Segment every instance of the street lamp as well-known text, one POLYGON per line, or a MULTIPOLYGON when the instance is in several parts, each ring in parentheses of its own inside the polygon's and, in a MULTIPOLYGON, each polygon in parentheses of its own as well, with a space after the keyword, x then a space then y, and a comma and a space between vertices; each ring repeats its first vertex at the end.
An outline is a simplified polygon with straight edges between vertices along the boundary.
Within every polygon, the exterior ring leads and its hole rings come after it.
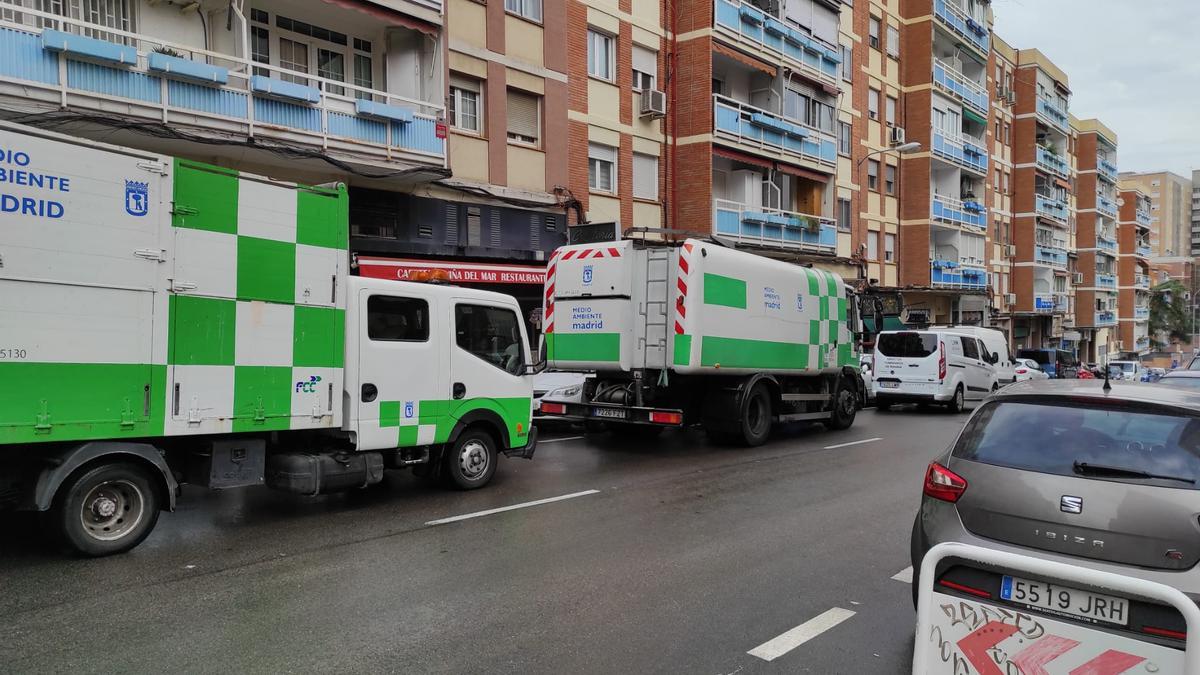
POLYGON ((884 148, 870 152, 858 160, 856 167, 859 166, 867 159, 873 156, 892 153, 897 153, 902 154, 917 151, 922 147, 920 142, 910 142, 888 148, 884 148))

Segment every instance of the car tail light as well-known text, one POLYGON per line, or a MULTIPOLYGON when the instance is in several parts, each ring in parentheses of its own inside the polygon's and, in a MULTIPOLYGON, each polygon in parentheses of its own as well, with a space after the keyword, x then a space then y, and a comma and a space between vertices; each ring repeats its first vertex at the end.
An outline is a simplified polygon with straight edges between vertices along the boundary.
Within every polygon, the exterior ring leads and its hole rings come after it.
POLYGON ((540 411, 545 414, 566 414, 566 405, 561 403, 555 403, 543 401, 540 406, 540 411))
POLYGON ((1185 632, 1149 626, 1144 626, 1142 629, 1143 632, 1151 635, 1176 639, 1181 640, 1187 640, 1187 632, 1185 632))
POLYGON ((967 489, 967 482, 962 477, 951 471, 937 462, 932 462, 929 466, 926 474, 923 491, 926 496, 952 503, 957 502, 967 489))
POLYGON ((991 594, 987 591, 951 581, 943 579, 937 583, 942 586, 978 597, 991 599, 991 594))
POLYGON ((678 425, 682 423, 682 417, 681 413, 669 412, 650 412, 650 420, 652 423, 678 425))
POLYGON ((938 373, 939 380, 944 380, 947 373, 947 365, 945 347, 945 343, 941 342, 939 344, 939 350, 938 373))
POLYGON ((1017 374, 1026 374, 1030 371, 1029 370, 1025 368, 1020 368, 1015 370, 1016 375, 1017 374))

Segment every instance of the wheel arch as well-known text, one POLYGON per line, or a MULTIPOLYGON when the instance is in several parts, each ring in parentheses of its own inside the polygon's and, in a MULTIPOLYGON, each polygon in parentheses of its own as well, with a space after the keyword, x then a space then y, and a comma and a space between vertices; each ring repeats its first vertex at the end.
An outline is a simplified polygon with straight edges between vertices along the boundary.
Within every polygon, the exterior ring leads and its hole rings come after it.
POLYGON ((126 461, 146 467, 154 479, 153 484, 160 493, 163 510, 175 511, 178 484, 160 451, 154 446, 143 443, 103 442, 91 442, 65 449, 52 458, 56 463, 40 472, 33 491, 33 508, 39 512, 51 509, 60 487, 76 474, 97 465, 126 461))

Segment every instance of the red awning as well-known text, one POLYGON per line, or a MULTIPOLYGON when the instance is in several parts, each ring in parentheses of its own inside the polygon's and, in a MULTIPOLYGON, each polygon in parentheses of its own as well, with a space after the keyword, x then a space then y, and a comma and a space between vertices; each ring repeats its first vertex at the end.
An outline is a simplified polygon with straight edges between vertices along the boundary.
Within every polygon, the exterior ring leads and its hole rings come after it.
POLYGON ((435 270, 445 275, 446 280, 452 283, 485 284, 513 284, 544 285, 546 269, 544 265, 522 265, 418 260, 360 256, 357 260, 359 275, 364 277, 393 280, 412 281, 428 280, 435 270))
POLYGON ((364 0, 322 0, 323 2, 343 8, 357 10, 391 25, 403 26, 430 35, 435 36, 439 34, 440 27, 425 21, 394 11, 364 0))
POLYGON ((1060 178, 1055 178, 1056 184, 1065 189, 1070 190, 1072 187, 1070 182, 1064 179, 1060 178))
POLYGON ((774 77, 777 71, 775 67, 716 42, 713 42, 712 46, 713 50, 727 57, 764 72, 774 77))
POLYGON ((775 168, 784 173, 822 183, 828 183, 830 179, 829 175, 816 172, 787 164, 783 163, 777 163, 775 168))
POLYGON ((774 163, 770 160, 761 158, 734 150, 729 149, 714 145, 713 150, 714 154, 739 162, 767 169, 774 169, 774 163))

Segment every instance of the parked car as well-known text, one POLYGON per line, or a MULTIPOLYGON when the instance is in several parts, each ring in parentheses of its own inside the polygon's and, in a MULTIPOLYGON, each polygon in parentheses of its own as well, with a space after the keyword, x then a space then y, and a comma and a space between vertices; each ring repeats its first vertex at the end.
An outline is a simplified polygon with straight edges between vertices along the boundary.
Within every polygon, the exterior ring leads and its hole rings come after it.
POLYGON ((558 419, 550 416, 546 416, 541 413, 541 403, 543 399, 578 403, 583 401, 583 386, 587 376, 583 373, 544 371, 535 375, 533 379, 533 416, 535 422, 540 421, 544 422, 558 419))
POLYGON ((1176 370, 1164 374, 1164 375, 1156 381, 1160 385, 1200 391, 1200 371, 1186 370, 1176 370))
POLYGON ((1143 382, 1158 382, 1166 373, 1166 369, 1158 367, 1145 368, 1139 380, 1143 382))
POLYGON ((1091 380, 1096 379, 1096 376, 1092 369, 1088 368, 1081 368, 1077 371, 1076 378, 1078 379, 1091 380))
MULTIPOLYGON (((1049 379, 1049 375, 1042 370, 1040 364, 1031 359, 1023 359, 1017 358, 1014 373, 1017 381, 1040 380, 1049 379)), ((1086 371, 1080 370, 1081 373, 1086 371)))
POLYGON ((995 368, 989 360, 985 360, 986 346, 977 338, 939 329, 917 331, 885 331, 877 337, 875 349, 873 390, 878 411, 899 403, 938 404, 944 405, 953 412, 962 412, 967 400, 981 400, 999 387, 995 368))
POLYGON ((874 366, 874 354, 862 354, 860 357, 860 373, 863 379, 865 388, 863 405, 865 405, 874 399, 874 395, 872 390, 874 366))
POLYGON ((1074 377, 1078 369, 1078 361, 1071 353, 1061 349, 1043 348, 1035 348, 1031 349, 1022 349, 1018 351, 1017 358, 1030 358, 1039 364, 1044 372, 1051 378, 1059 378, 1074 377))
POLYGON ((935 326, 934 329, 977 337, 986 347, 986 359, 995 367, 998 381, 1002 386, 1017 381, 1014 371, 1016 367, 1016 359, 1011 353, 1007 336, 999 330, 975 326, 935 326))
MULTIPOLYGON (((1006 387, 976 410, 951 446, 927 467, 924 494, 911 536, 911 557, 917 579, 925 552, 940 542, 959 542, 1163 583, 1200 599, 1200 546, 1195 515, 1200 507, 1200 393, 1172 387, 1150 387, 1119 382, 1106 389, 1102 383, 1060 380, 1041 383, 1021 383, 1006 387)), ((978 598, 1023 612, 1100 625, 1114 633, 1183 648, 1186 626, 1178 612, 1136 599, 1111 597, 1103 592, 997 570, 950 562, 934 571, 938 591, 978 598), (1024 588, 1023 599, 1013 588, 1024 588)))
POLYGON ((1139 381, 1142 373, 1144 369, 1139 361, 1125 360, 1114 360, 1109 362, 1109 368, 1119 368, 1122 374, 1122 379, 1130 381, 1139 381))

